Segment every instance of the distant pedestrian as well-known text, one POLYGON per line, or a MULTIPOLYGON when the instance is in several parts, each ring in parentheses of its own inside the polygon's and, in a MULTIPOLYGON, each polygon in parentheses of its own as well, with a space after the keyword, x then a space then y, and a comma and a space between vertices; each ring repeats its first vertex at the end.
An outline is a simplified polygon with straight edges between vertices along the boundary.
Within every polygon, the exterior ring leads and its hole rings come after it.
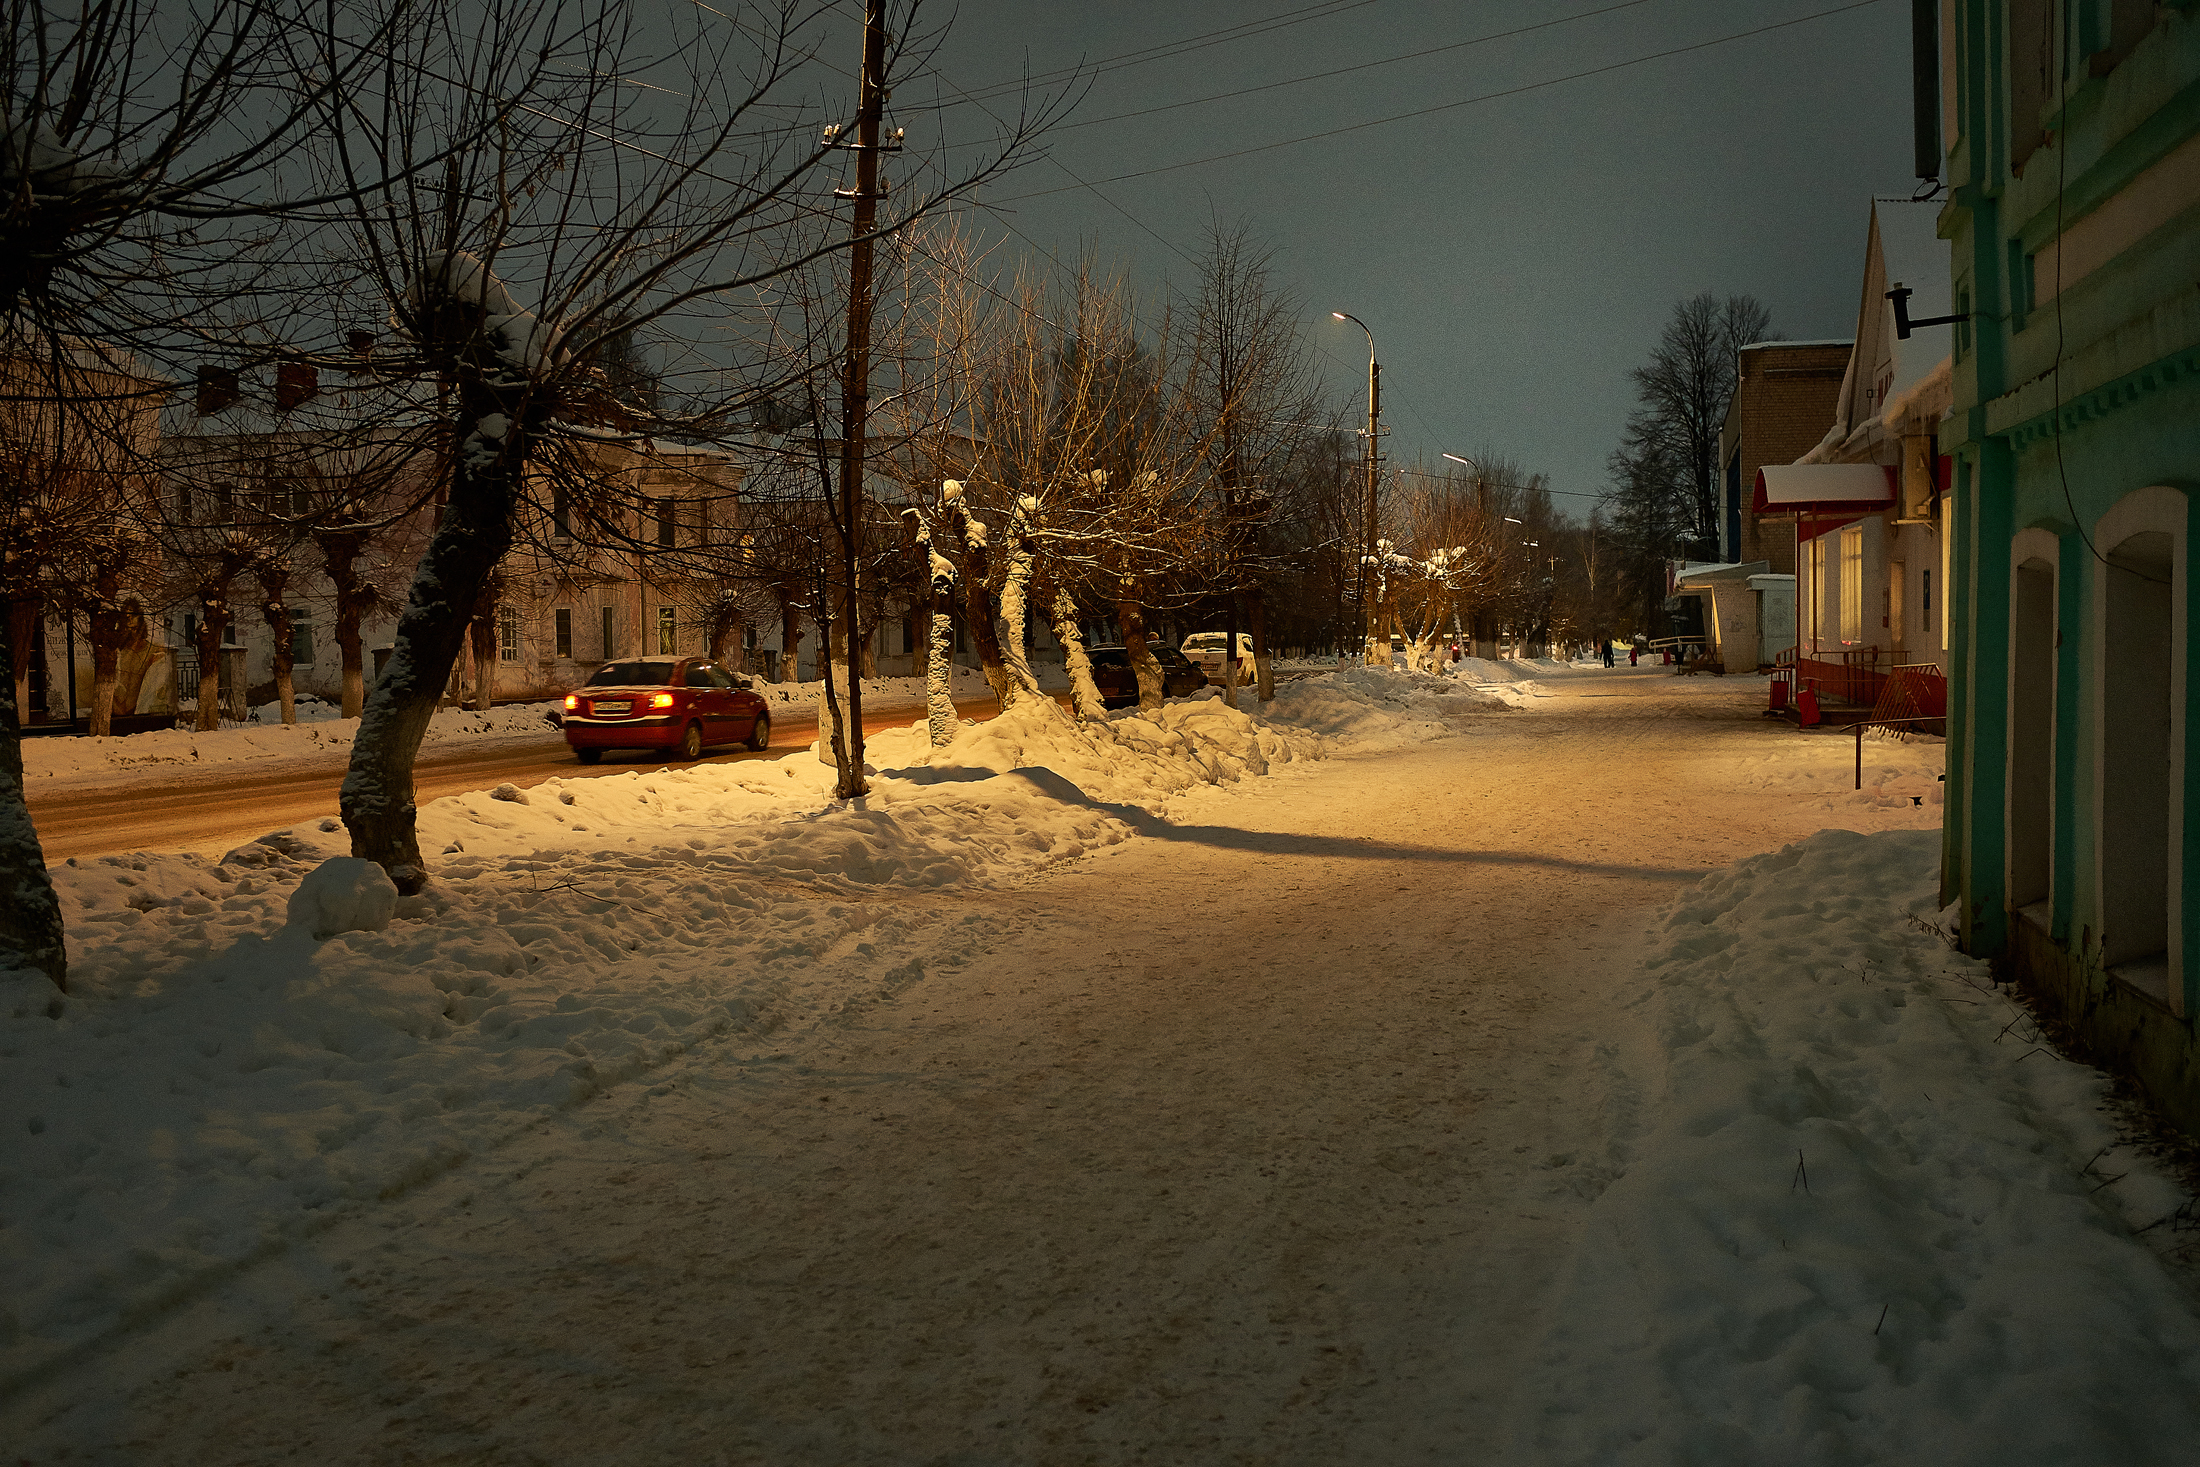
POLYGON ((1615 665, 1614 649, 1611 639, 1605 638, 1601 645, 1602 662, 1605 667, 1609 668, 1615 665))
POLYGON ((1630 643, 1630 667, 1638 666, 1641 647, 1639 643, 1630 643))

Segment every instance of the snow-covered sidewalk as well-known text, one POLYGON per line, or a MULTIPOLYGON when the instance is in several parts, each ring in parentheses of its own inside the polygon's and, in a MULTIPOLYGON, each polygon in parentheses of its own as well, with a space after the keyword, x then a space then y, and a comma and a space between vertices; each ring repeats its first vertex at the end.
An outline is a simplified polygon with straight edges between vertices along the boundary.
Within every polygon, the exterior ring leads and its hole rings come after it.
POLYGON ((1566 1280, 1542 1312, 1547 1331, 1523 1390, 1516 1458, 1551 1463, 2025 1464, 2181 1461, 2200 1437, 2200 1330, 2187 1263, 2173 1276, 2155 1250, 2189 1249, 2199 1224, 2188 1192, 2135 1146, 2099 1073, 2060 1057, 1983 963, 1952 952, 1935 920, 1938 832, 1825 833, 1708 878, 1661 916, 1639 989, 1616 1004, 1605 1060, 1613 1126, 1606 1146, 1572 1164, 1595 1199, 1566 1280))
POLYGON ((54 870, 70 929, 72 994, 63 1002, 34 974, 0 977, 0 1117, 16 1133, 0 1164, 0 1383, 187 1287, 494 1146, 532 1121, 632 1079, 728 1030, 766 1030, 888 997, 923 974, 882 896, 996 885, 1131 836, 1188 790, 1256 777, 1337 744, 1380 748, 1448 734, 1447 717, 1495 706, 1454 689, 1364 673, 1294 684, 1259 722, 1207 696, 1082 730, 1051 705, 968 726, 952 749, 928 752, 920 725, 871 737, 875 791, 853 808, 830 799, 831 771, 809 750, 782 758, 545 782, 436 800, 421 811, 421 846, 435 858, 432 894, 347 921, 325 942, 293 897, 309 871, 349 847, 334 817, 269 834, 221 856, 141 855, 70 860, 54 870))

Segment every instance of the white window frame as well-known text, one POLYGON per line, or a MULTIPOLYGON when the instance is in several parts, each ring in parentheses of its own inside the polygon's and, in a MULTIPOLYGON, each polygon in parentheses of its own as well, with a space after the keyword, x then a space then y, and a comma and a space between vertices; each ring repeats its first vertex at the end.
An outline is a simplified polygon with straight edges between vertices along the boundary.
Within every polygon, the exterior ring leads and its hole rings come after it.
POLYGON ((1839 615, 1840 641, 1846 646, 1860 645, 1864 640, 1863 527, 1861 522, 1845 526, 1839 532, 1840 539, 1839 554, 1840 589, 1839 615))

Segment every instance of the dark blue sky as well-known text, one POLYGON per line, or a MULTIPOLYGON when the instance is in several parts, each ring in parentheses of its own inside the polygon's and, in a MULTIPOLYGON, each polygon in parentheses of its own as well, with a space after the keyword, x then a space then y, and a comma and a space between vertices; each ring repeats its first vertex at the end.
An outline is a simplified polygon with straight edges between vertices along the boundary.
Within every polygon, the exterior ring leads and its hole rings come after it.
MULTIPOLYGON (((1788 338, 1846 337, 1853 332, 1870 195, 1910 193, 1909 6, 1886 0, 1743 39, 1403 121, 1170 171, 1151 170, 1538 83, 1836 8, 1841 0, 1540 0, 1085 4, 963 0, 936 61, 944 82, 905 87, 892 107, 913 148, 984 138, 992 124, 963 97, 1082 63, 1097 70, 1041 159, 992 187, 969 222, 1013 252, 1034 246, 1066 258, 1087 242, 1140 286, 1150 321, 1165 283, 1187 284, 1208 220, 1245 221, 1274 251, 1281 280, 1301 297, 1325 374, 1350 411, 1364 401, 1365 337, 1327 312, 1347 309, 1376 331, 1396 461, 1492 448, 1551 475, 1555 489, 1597 493, 1631 395, 1625 372, 1649 351, 1673 301, 1702 289, 1757 294, 1788 338), (1112 122, 1097 119, 1403 55, 1412 58, 1343 76, 1112 122), (1295 23, 1107 71, 1108 59, 1239 25, 1304 16, 1295 23), (1453 43, 1600 9, 1606 13, 1475 46, 1453 43)), ((999 113, 1017 105, 1012 94, 984 101, 999 113)), ((937 4, 921 16, 935 27, 950 18, 937 4)))

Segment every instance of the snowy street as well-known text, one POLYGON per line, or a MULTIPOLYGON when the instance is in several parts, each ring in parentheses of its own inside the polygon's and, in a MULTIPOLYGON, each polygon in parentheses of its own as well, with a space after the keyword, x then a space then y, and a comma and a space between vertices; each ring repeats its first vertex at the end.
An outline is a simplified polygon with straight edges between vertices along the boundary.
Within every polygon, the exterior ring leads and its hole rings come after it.
MULTIPOLYGON (((1645 955, 1677 974, 1703 942, 1662 936, 1699 879, 1824 829, 1931 831, 1934 745, 1868 745, 1866 792, 1849 792, 1849 740, 1766 725, 1760 679, 1689 679, 1629 670, 1548 673, 1498 707, 1447 714, 1453 735, 1272 766, 1267 777, 1180 793, 1131 840, 1097 843, 1023 881, 781 890, 782 898, 825 907, 848 935, 806 961, 886 976, 770 1025, 725 1030, 440 1172, 192 1287, 187 1299, 30 1374, 0 1409, 24 1460, 109 1462, 880 1463, 1623 1461, 1613 1442, 1645 1442, 1644 1461, 1754 1461, 1776 1442, 1804 1462, 1877 1462, 1912 1427, 1926 1440, 1973 1408, 1958 1389, 1904 1406, 1775 1362, 1754 1389, 1843 1391, 1869 1429, 1832 1426, 1802 1407, 1696 1439, 1623 1419, 1676 1386, 1630 1349, 1653 1320, 1677 1342, 1720 1310, 1751 1312, 1750 1288, 1648 1314, 1630 1292, 1701 1244, 1668 1238, 1635 1282, 1596 1275, 1608 1230, 1639 1239, 1619 1178, 1700 1181, 1679 1143, 1656 1145, 1658 1070, 1693 1041, 1646 1012, 1645 955), (1604 1370, 1626 1374, 1632 1407, 1597 1400, 1604 1370)), ((2200 1336, 2180 1285, 2129 1232, 2179 1200, 2164 1178, 2143 1175, 2029 1246, 2131 1296, 2131 1392, 2177 1383, 2200 1336)), ((1998 1207, 2030 1210, 2025 1186, 2080 1193, 2089 1114, 2098 1082, 2053 1057, 2012 1072, 2011 1112, 2033 1117, 2003 1163, 1974 1145, 1961 1167, 2005 1178, 1998 1207), (2075 1148, 2069 1185, 2011 1170, 2055 1160, 2075 1148)), ((1877 961, 1975 1006, 1984 970, 1856 898, 1865 878, 1842 866, 1877 961)), ((1923 859, 1929 836, 1815 841, 1809 861, 1923 859)), ((1909 1054, 1908 1066, 2002 1064, 1991 1025, 1909 1054)), ((1818 1050, 1804 977, 1764 985, 1792 1026, 1793 1055, 1818 1050)), ((1872 1086, 1854 1014, 1828 1085, 1872 1086)), ((1810 1171, 1830 1210, 1844 1183, 1831 1152, 1810 1171)), ((2105 1378, 2123 1357, 2099 1332, 2088 1341, 2105 1378)), ((1847 928, 1804 912, 1839 959, 1847 928)), ((1707 1393, 1725 1378, 1699 1358, 1688 1370, 1707 1393)), ((1793 1075, 1786 1049, 1762 1059, 1763 1075, 1793 1075)), ((1941 1299, 1938 1339, 1967 1339, 1941 1299)))

